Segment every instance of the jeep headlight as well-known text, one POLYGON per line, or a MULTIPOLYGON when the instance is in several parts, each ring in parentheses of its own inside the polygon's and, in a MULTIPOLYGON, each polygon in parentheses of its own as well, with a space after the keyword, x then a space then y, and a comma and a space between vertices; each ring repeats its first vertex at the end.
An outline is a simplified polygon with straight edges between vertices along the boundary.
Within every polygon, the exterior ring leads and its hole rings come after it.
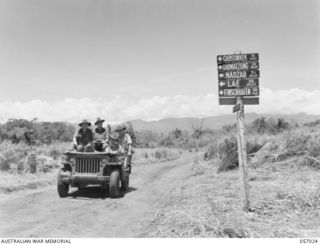
POLYGON ((106 164, 108 162, 107 159, 103 158, 100 162, 100 168, 103 168, 106 164))
POLYGON ((73 156, 71 159, 70 157, 70 162, 72 166, 74 166, 76 162, 76 160, 73 156))

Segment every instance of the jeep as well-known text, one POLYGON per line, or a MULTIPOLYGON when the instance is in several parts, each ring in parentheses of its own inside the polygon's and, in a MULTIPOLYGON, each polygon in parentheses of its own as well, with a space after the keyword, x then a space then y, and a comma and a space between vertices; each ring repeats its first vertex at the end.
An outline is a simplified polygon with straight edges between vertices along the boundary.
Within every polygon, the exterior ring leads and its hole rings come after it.
POLYGON ((63 167, 59 170, 57 187, 59 196, 63 198, 68 196, 69 187, 76 187, 80 190, 89 185, 99 185, 109 190, 110 197, 115 198, 120 197, 121 192, 126 192, 129 185, 129 176, 130 172, 127 166, 125 157, 101 152, 74 152, 70 151, 63 154, 66 156, 62 163, 63 167))

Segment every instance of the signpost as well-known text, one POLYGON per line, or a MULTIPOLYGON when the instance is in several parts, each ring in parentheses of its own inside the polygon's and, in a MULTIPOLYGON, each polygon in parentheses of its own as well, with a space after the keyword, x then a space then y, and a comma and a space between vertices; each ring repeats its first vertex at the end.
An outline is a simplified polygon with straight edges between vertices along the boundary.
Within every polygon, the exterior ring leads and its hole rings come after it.
POLYGON ((238 148, 239 168, 243 197, 244 206, 243 207, 245 211, 248 211, 250 203, 249 202, 249 192, 248 175, 247 158, 246 141, 244 133, 245 129, 244 120, 244 105, 250 105, 259 104, 259 80, 260 74, 259 53, 254 53, 250 54, 239 54, 219 55, 217 56, 218 78, 218 83, 219 105, 235 105, 233 108, 233 112, 237 114, 237 136, 238 148))

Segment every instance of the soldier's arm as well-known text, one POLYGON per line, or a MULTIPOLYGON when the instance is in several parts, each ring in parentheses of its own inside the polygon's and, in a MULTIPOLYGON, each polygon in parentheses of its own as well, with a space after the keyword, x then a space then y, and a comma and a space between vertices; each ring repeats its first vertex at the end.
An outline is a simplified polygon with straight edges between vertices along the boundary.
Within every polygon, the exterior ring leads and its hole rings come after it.
POLYGON ((131 157, 132 151, 132 140, 129 134, 127 134, 127 138, 128 150, 128 155, 130 155, 131 157))
POLYGON ((128 146, 128 155, 131 156, 132 154, 132 146, 130 143, 128 146))
POLYGON ((77 140, 78 132, 76 132, 76 133, 73 137, 73 144, 76 145, 77 145, 77 140))

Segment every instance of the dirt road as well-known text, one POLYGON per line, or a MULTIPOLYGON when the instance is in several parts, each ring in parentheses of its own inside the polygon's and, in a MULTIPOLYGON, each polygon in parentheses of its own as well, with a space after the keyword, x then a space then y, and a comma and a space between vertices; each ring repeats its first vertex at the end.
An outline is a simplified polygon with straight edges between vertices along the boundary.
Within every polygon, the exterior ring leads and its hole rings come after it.
POLYGON ((139 235, 144 229, 153 216, 156 210, 164 205, 170 196, 170 191, 177 185, 181 183, 192 167, 192 158, 190 153, 184 153, 179 159, 174 161, 134 167, 130 182, 131 187, 129 191, 123 198, 115 199, 111 199, 102 189, 95 187, 81 191, 73 187, 70 191, 70 196, 63 199, 59 198, 55 186, 53 186, 47 189, 30 192, 20 192, 9 196, 0 201, 0 237, 134 237, 139 235))

